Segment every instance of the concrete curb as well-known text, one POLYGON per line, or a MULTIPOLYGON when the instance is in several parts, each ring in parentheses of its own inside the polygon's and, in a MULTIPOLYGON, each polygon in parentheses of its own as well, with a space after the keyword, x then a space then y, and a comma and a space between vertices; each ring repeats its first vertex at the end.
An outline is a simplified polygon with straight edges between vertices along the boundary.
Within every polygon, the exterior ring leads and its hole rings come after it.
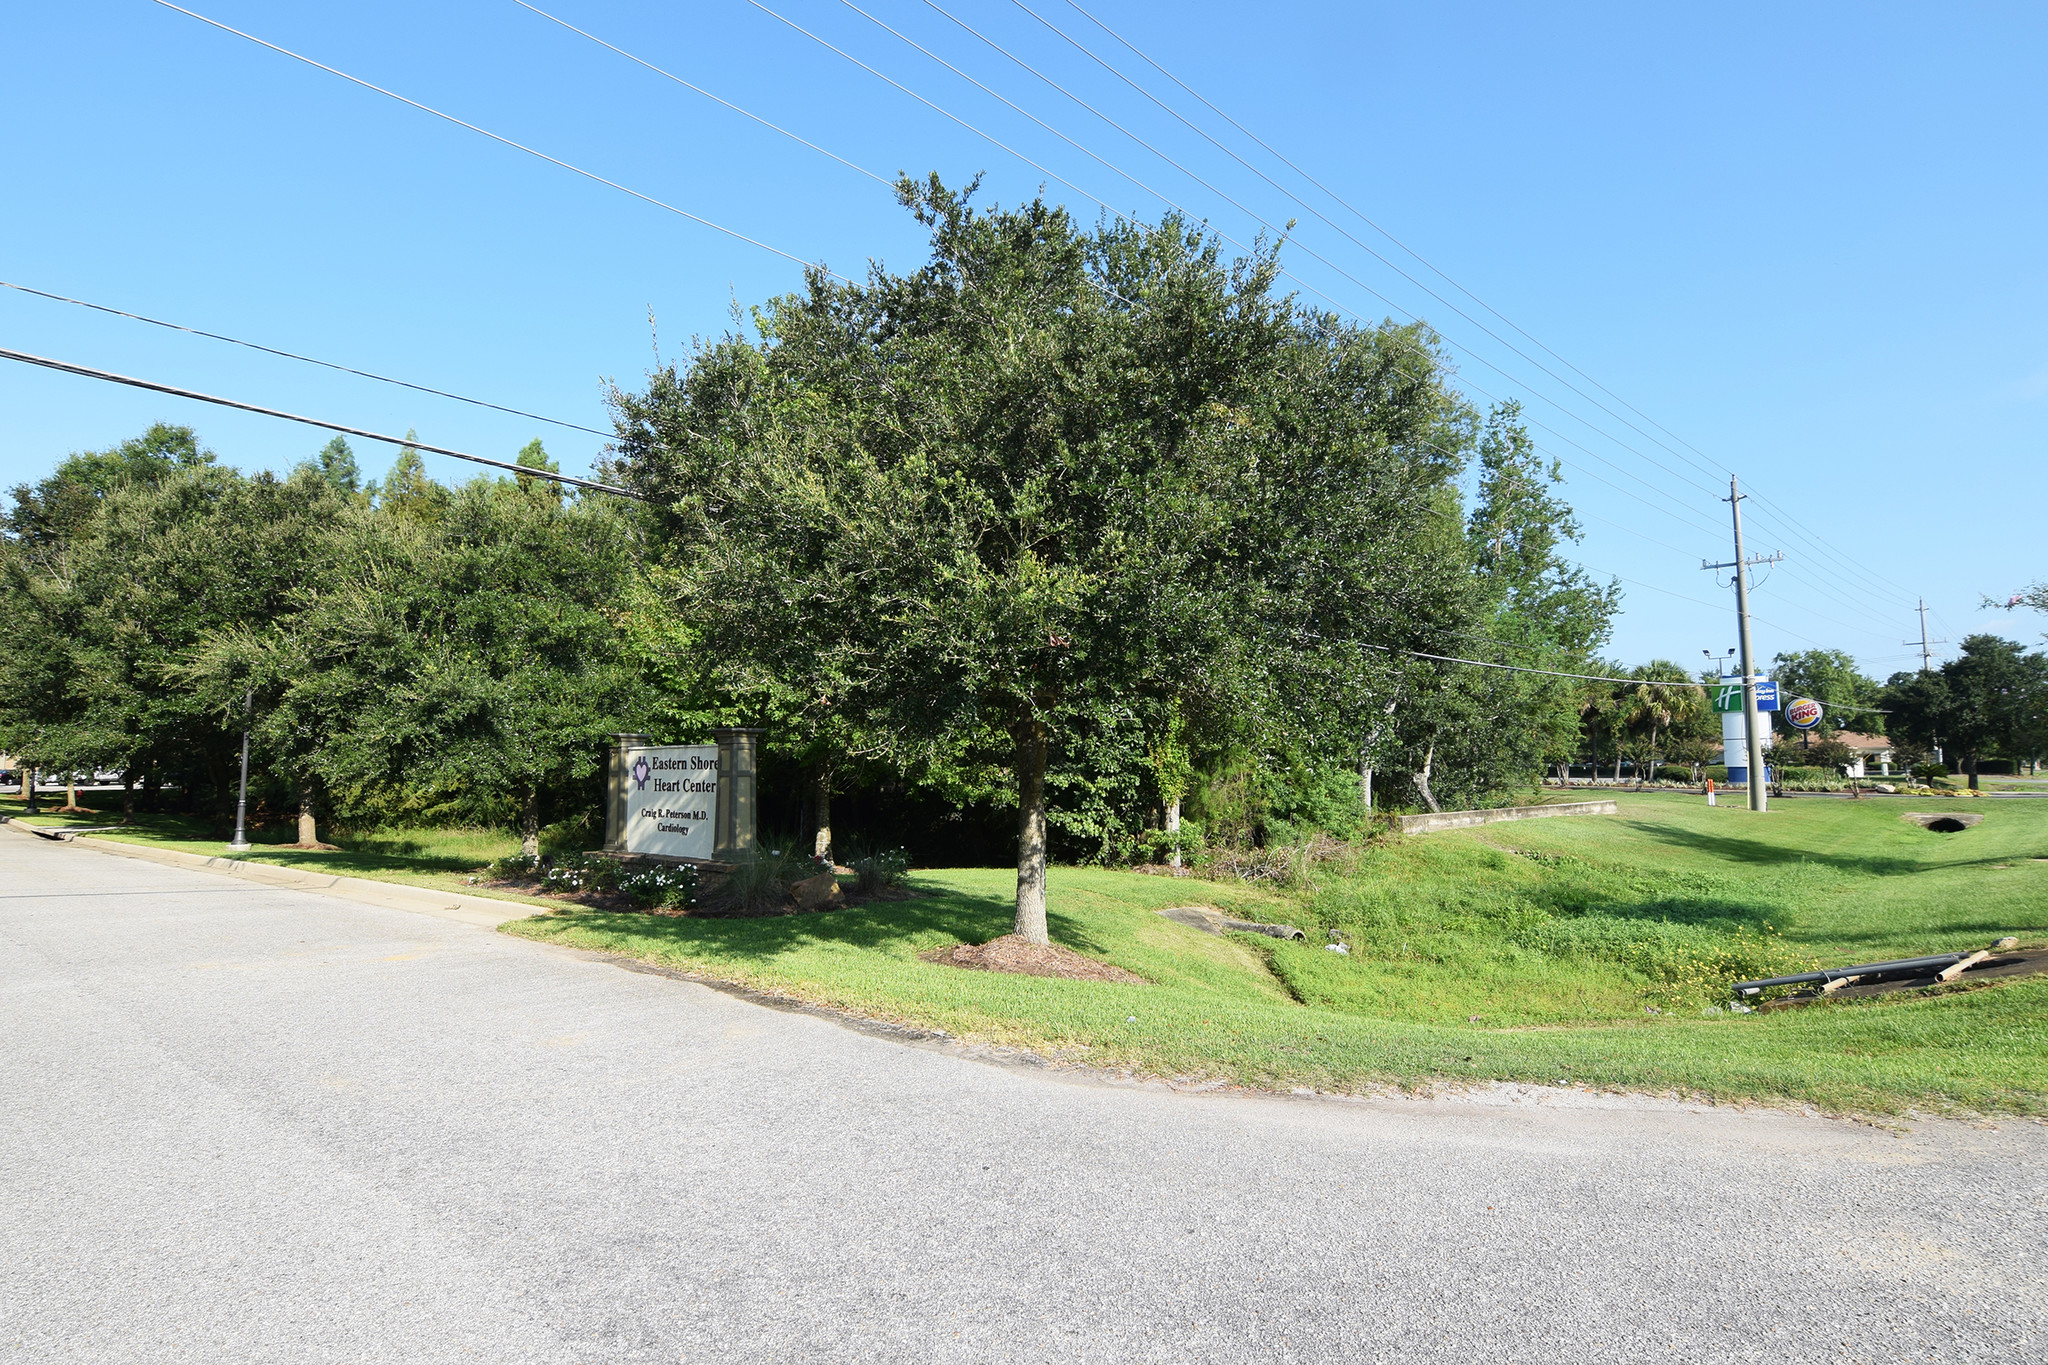
MULTIPOLYGON (((76 836, 63 841, 106 853, 347 899, 384 908, 403 910, 491 929, 515 919, 546 913, 546 907, 485 896, 478 896, 390 882, 320 873, 105 839, 76 836)), ((37 838, 49 836, 12 818, 6 823, 37 838)))
POLYGON ((1617 801, 1609 799, 1525 807, 1512 807, 1487 810, 1447 812, 1396 817, 1398 828, 1406 835, 1473 827, 1488 824, 1537 818, 1619 813, 1617 801))

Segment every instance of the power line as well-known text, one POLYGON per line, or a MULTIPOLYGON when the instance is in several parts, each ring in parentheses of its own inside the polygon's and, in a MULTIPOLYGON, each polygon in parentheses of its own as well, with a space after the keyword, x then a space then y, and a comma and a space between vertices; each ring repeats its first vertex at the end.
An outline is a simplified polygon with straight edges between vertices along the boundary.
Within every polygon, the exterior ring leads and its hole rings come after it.
MULTIPOLYGON (((1232 197, 1062 85, 1039 71, 997 43, 964 22, 936 3, 936 0, 922 0, 927 7, 940 14, 1053 89, 1140 145, 1177 170, 1256 221, 1269 231, 1277 231, 1271 223, 1260 214, 1232 197)), ((1458 307, 1334 224, 1329 224, 1361 249, 1529 363, 1535 365, 1542 372, 1641 434, 1640 430, 1490 330, 1458 307)), ((1316 212, 1318 217, 1328 224, 1328 219, 1130 80, 1124 74, 1044 19, 1019 0, 1012 0, 1021 9, 1099 65, 1154 102, 1310 212, 1316 212)), ((1636 448, 1633 447, 1515 377, 1467 347, 1468 355, 1523 386, 1544 400, 1597 433, 1669 475, 1710 494, 1714 491, 1700 484, 1636 448)), ((1417 320, 1421 320, 1409 310, 1399 309, 1399 306, 1316 251, 1295 239, 1296 246, 1317 261, 1341 275, 1355 285, 1417 320)), ((851 0, 840 0, 852 8, 851 0)))
MULTIPOLYGON (((1328 197, 1339 206, 1478 305, 1599 390, 1675 442, 1682 450, 1650 436, 1650 440, 1705 474, 1716 472, 1709 466, 1691 458, 1684 452, 1688 451, 1711 463, 1711 457, 1655 419, 1546 344, 1490 304, 1342 197, 1329 187, 1222 109, 1101 20, 1075 0, 1064 1, 1084 18, 1153 69, 1184 91, 1328 197)), ((1158 105, 1235 159, 1271 183, 1271 179, 1186 119, 1119 71, 1017 0, 1012 0, 1041 23, 1078 48, 1158 105)), ((1908 591, 1902 585, 1873 572, 1859 563, 1836 551, 1824 539, 1795 526, 1796 533, 1853 573, 1875 582, 1883 582, 1902 594, 1908 591)), ((1757 494, 1760 500, 1775 510, 1777 505, 1757 494)))
MULTIPOLYGON (((1374 249, 1161 100, 1021 0, 1011 0, 1019 9, 1238 163, 1391 270, 1522 359, 1624 425, 1657 444, 1662 443, 1555 372, 1374 249)), ((1693 483, 1691 479, 1643 454, 1645 460, 1684 482, 1693 483)), ((929 7, 946 14, 933 0, 922 0, 929 7)), ((1695 483, 1703 491, 1713 491, 1695 483)))
MULTIPOLYGON (((1093 158, 1145 192, 1156 197, 1185 217, 1193 218, 1189 210, 1153 187, 1122 169, 980 81, 855 4, 850 0, 841 0, 842 4, 928 58, 972 84, 992 97, 1093 158)), ((1273 225, 1256 212, 1215 187, 1084 101, 938 6, 933 3, 932 8, 1031 74, 1074 101, 1211 192, 1223 199, 1268 230, 1274 230, 1273 225)), ((1045 168, 1016 152, 929 100, 823 39, 771 10, 757 0, 749 0, 750 4, 779 19, 787 25, 922 102, 964 127, 976 132, 1001 149, 1019 156, 1035 168, 1050 174, 1045 168)), ((1651 491, 1677 502, 1682 502, 1666 490, 1619 465, 1535 418, 1528 417, 1529 423, 1639 483, 1651 491)), ((1307 254, 1398 313, 1426 326, 1420 318, 1325 257, 1297 241, 1296 245, 1307 254)), ((1537 393, 1538 397, 1558 408, 1602 436, 1652 464, 1656 462, 1544 395, 1537 393)), ((1325 292, 1283 269, 1281 273, 1324 299, 1341 312, 1350 312, 1325 292)), ((1522 382, 1483 356, 1471 352, 1471 357, 1515 383, 1522 382)), ((1065 184, 1095 201, 1104 208, 1114 211, 1113 206, 1062 179, 1065 184)), ((1498 404, 1501 400, 1466 377, 1463 382, 1498 404)), ((1219 229, 1219 235, 1241 251, 1247 249, 1243 243, 1219 229)), ((1688 523, 1705 534, 1718 534, 1711 529, 1696 522, 1688 523)), ((1609 483, 1628 496, 1636 496, 1609 483)))
MULTIPOLYGON (((1576 680, 1611 682, 1633 685, 1656 684, 1672 685, 1680 684, 1704 689, 1708 684, 1696 678, 1632 678, 1585 674, 1484 661, 1374 644, 1358 641, 1361 647, 1392 654, 1503 671, 1540 675, 1576 680)), ((1823 701, 1822 705, 1837 712, 1865 712, 1889 714, 1885 709, 1850 706, 1823 701)))
POLYGON ((412 107, 659 208, 776 255, 809 270, 814 269, 851 285, 849 278, 776 247, 573 164, 288 49, 165 0, 153 2, 177 12, 412 107))
POLYGON ((664 69, 524 0, 511 1, 541 17, 616 53, 745 117, 836 161, 865 176, 893 189, 894 182, 851 161, 718 95, 664 69))
MULTIPOLYGON (((1168 156, 1143 138, 1132 132, 1121 124, 1110 118, 1092 105, 1047 76, 1009 51, 952 14, 931 0, 923 0, 929 7, 949 20, 977 39, 985 44, 1024 70, 1074 102, 1121 133, 1149 151, 1175 169, 1180 171, 1201 186, 1241 211, 1268 230, 1275 230, 1272 224, 1254 210, 1225 193, 1209 182, 1193 172, 1179 162, 1168 156)), ((991 89, 984 83, 976 79, 951 63, 940 57, 892 27, 868 13, 850 0, 841 0, 841 3, 863 17, 897 38, 929 58, 973 84, 996 99, 1013 109, 1017 111, 1041 126, 1054 133, 1054 135, 1059 137, 1093 157, 1121 175, 1139 188, 1160 198, 1170 206, 1181 212, 1185 216, 1191 216, 1186 209, 1152 187, 1125 172, 1081 144, 1044 121, 1023 108, 1019 105, 991 89)), ((1610 433, 1604 430, 1558 402, 1554 399, 1535 390, 1531 389, 1532 393, 1541 400, 1550 404, 1562 412, 1584 425, 1597 434, 1608 440, 1613 442, 1618 446, 1648 463, 1665 473, 1677 478, 1684 482, 1690 483, 1695 487, 1707 492, 1713 491, 1705 488, 1673 470, 1651 457, 1610 433)), ((1545 423, 1531 416, 1526 418, 1530 425, 1534 426, 1589 456, 1614 469, 1618 472, 1632 479, 1641 484, 1647 489, 1664 497, 1670 498, 1675 502, 1679 502, 1683 505, 1682 500, 1676 497, 1663 488, 1643 478, 1639 475, 1610 460, 1587 447, 1545 423)), ((1311 248, 1301 243, 1297 239, 1295 243, 1301 250, 1320 263, 1331 269, 1351 283, 1396 311, 1419 323, 1423 321, 1409 310, 1402 308, 1391 299, 1371 287, 1354 275, 1353 275, 1311 248)), ((1471 358, 1499 373, 1504 377, 1515 383, 1520 384, 1525 388, 1530 387, 1515 376, 1502 369, 1501 367, 1477 352, 1468 352, 1471 358)), ((1296 283, 1302 283, 1313 292, 1323 297, 1334 305, 1336 300, 1330 298, 1327 294, 1311 285, 1306 285, 1306 282, 1300 280, 1289 272, 1283 270, 1281 273, 1292 279, 1296 279, 1296 283)), ((1485 395, 1497 404, 1501 401, 1498 397, 1487 392, 1485 389, 1473 382, 1468 378, 1464 378, 1463 381, 1468 387, 1472 388, 1485 395)), ((1087 49, 1083 48, 1081 50, 1099 63, 1102 64, 1114 74, 1118 75, 1120 79, 1124 79, 1128 82, 1128 78, 1124 77, 1112 67, 1108 67, 1106 63, 1102 63, 1101 59, 1092 53, 1087 53, 1087 49)), ((1696 522, 1691 522, 1690 525, 1695 529, 1707 534, 1719 534, 1710 528, 1696 522)), ((1225 240, 1230 241, 1233 245, 1238 246, 1240 250, 1244 249, 1243 243, 1238 242, 1227 233, 1219 233, 1225 240)), ((1384 262, 1384 257, 1378 257, 1377 253, 1371 253, 1371 249, 1358 242, 1356 237, 1350 238, 1354 243, 1384 262)), ((1432 297, 1438 298, 1440 302, 1444 302, 1447 307, 1452 307, 1454 311, 1460 311, 1455 308, 1456 307, 1432 292, 1432 297)), ((1539 369, 1543 369, 1546 374, 1552 374, 1546 369, 1529 357, 1523 354, 1523 359, 1529 359, 1531 364, 1537 364, 1539 369)), ((1026 7, 1020 4, 1020 8, 1025 8, 1027 13, 1032 13, 1034 18, 1039 18, 1040 23, 1045 23, 1045 21, 1026 7)), ((1053 28, 1053 31, 1060 34, 1064 39, 1068 36, 1060 32, 1057 28, 1053 28)), ((1133 87, 1140 89, 1140 93, 1145 93, 1150 98, 1149 92, 1143 91, 1141 87, 1133 87)), ((754 3, 760 8, 758 0, 750 0, 750 3, 754 3)), ((1262 177, 1268 179, 1268 183, 1273 183, 1270 179, 1270 177, 1262 177)), ((1287 193, 1284 188, 1276 186, 1276 188, 1282 188, 1283 193, 1287 193)), ((1459 314, 1466 317, 1470 320, 1469 316, 1462 313, 1459 314)), ((1609 481, 1602 479, 1598 481, 1605 483, 1609 481)), ((1066 39, 1071 43, 1073 41, 1070 37, 1066 39)), ((815 35, 807 35, 813 36, 815 40, 822 42, 822 40, 815 39, 815 35)), ((1521 355, 1524 353, 1516 351, 1516 354, 1521 355)), ((1622 490, 1617 488, 1617 490, 1626 493, 1626 490, 1622 490)), ((869 71, 873 71, 873 67, 868 67, 869 71)), ((1169 108, 1167 112, 1174 113, 1170 108, 1169 108)), ((1494 334, 1489 331, 1488 335, 1493 336, 1494 334)), ((1047 27, 1051 28, 1054 26, 1047 24, 1047 27)), ((1552 378, 1558 378, 1553 373, 1552 378)), ((1484 331, 1483 325, 1475 323, 1475 325, 1481 325, 1484 331)), ((1225 152, 1230 150, 1224 147, 1225 152)), ((1610 488, 1616 485, 1609 484, 1610 488)), ((1567 388, 1571 387, 1567 382, 1567 388)), ((891 84, 898 84, 892 81, 891 84)), ((1495 339, 1500 340, 1496 335, 1495 339)), ((1176 117, 1180 117, 1176 112, 1176 117)), ((1349 238, 1349 233, 1345 235, 1349 238)), ((1576 388, 1572 391, 1577 392, 1576 388)), ((1341 311, 1341 305, 1338 306, 1341 311)), ((1510 346, 1511 350, 1515 348, 1510 346)), ((838 51, 835 47, 833 50, 838 51)), ((1201 132, 1198 128, 1196 131, 1201 132)), ((1412 277, 1406 277, 1411 279, 1412 282, 1412 277)), ((1595 478, 1599 478, 1596 474, 1595 478)), ((793 24, 792 27, 797 27, 793 24)), ((1215 140, 1211 139, 1212 143, 1215 140)), ((1315 210, 1311 209, 1312 213, 1315 210)), ((1325 219, 1326 223, 1329 220, 1325 219)), ((829 47, 831 45, 825 44, 829 47)), ((1586 396, 1581 394, 1582 397, 1586 396)), ((899 84, 899 88, 902 88, 899 84)))
POLYGON ((644 501, 651 500, 628 489, 432 445, 292 413, 18 351, 0 348, 0 358, 80 376, 304 424, 397 446, 434 453, 513 472, 522 477, 531 477, 644 501))
POLYGON ((752 6, 880 79, 915 100, 1063 185, 1082 197, 1096 203, 1108 211, 1122 213, 1106 201, 1076 185, 1062 176, 942 107, 757 0, 747 0, 752 6))
POLYGON ((595 435, 609 439, 613 433, 500 405, 247 341, 13 283, 0 280, 0 286, 20 292, 227 343, 452 400, 595 435))

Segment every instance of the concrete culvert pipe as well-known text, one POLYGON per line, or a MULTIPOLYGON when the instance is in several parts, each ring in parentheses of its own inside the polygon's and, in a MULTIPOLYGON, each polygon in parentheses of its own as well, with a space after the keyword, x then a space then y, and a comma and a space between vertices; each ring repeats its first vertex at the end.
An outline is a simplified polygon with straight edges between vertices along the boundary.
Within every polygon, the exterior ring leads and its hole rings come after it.
POLYGON ((1925 812, 1906 812, 1900 817, 1903 821, 1917 825, 1932 832, 1947 833, 1960 832, 1981 822, 1985 816, 1975 813, 1925 812))

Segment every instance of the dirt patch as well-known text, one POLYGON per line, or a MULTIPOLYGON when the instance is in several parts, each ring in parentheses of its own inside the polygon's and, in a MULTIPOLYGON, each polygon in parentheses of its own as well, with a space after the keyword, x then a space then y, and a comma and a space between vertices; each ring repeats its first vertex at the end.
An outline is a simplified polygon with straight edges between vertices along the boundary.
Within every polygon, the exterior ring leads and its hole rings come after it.
POLYGON ((980 945, 959 944, 922 954, 924 961, 963 968, 1047 977, 1132 984, 1148 984, 1145 979, 1124 969, 1092 959, 1057 944, 1036 945, 1013 933, 980 945))

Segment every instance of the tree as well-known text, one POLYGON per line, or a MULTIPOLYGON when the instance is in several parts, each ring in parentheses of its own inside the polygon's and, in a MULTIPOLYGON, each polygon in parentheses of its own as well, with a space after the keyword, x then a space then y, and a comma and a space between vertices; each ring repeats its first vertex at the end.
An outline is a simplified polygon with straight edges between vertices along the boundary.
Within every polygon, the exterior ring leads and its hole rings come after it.
POLYGON ((1839 650, 1816 649, 1777 654, 1773 661, 1773 672, 1784 705, 1796 697, 1808 697, 1823 702, 1823 720, 1814 730, 1806 732, 1802 744, 1828 739, 1844 728, 1870 734, 1885 734, 1885 717, 1881 708, 1882 685, 1861 673, 1851 655, 1839 650))
POLYGON ((71 457, 36 488, 17 491, 17 522, 27 534, 13 544, 0 627, 28 662, 0 701, 0 721, 9 741, 46 768, 122 770, 131 814, 134 784, 176 771, 190 799, 200 771, 210 779, 217 817, 225 817, 232 729, 239 729, 239 687, 231 725, 211 697, 195 691, 179 672, 179 657, 211 631, 239 622, 261 622, 277 612, 311 559, 309 547, 337 506, 332 489, 309 470, 284 483, 267 474, 251 479, 215 464, 188 429, 159 425, 110 452, 71 457))
MULTIPOLYGON (((536 437, 524 445, 515 455, 515 463, 523 467, 537 469, 552 473, 560 473, 559 465, 547 455, 542 440, 536 437)), ((559 505, 564 498, 564 486, 554 481, 535 478, 525 475, 516 475, 518 487, 530 496, 545 498, 559 505)))
POLYGON ((78 452, 67 457, 52 474, 34 485, 22 484, 12 490, 14 506, 0 522, 7 539, 29 551, 55 550, 90 533, 105 499, 124 487, 159 484, 176 472, 213 464, 216 456, 200 447, 192 428, 156 422, 141 435, 103 452, 78 452))
MULTIPOLYGON (((379 491, 377 506, 395 519, 425 525, 437 520, 446 510, 450 499, 449 491, 430 477, 417 450, 409 445, 403 447, 379 491)), ((408 430, 408 441, 415 433, 408 430)))
POLYGON ((1625 731, 1634 739, 1639 762, 1647 762, 1651 780, 1664 756, 1663 738, 1709 710, 1706 689, 1688 676, 1685 666, 1661 659, 1631 671, 1630 676, 1642 681, 1623 688, 1619 701, 1625 731))
POLYGON ((354 495, 360 491, 360 472, 351 447, 345 436, 337 434, 322 448, 308 465, 340 493, 354 495))
POLYGON ((563 505, 520 489, 512 480, 479 479, 440 499, 418 488, 396 508, 351 511, 330 543, 322 590, 301 592, 294 615, 272 638, 221 642, 221 649, 269 661, 258 673, 275 679, 276 696, 258 731, 268 746, 288 753, 353 808, 370 808, 396 782, 475 796, 486 802, 507 794, 526 854, 538 855, 540 826, 549 806, 599 770, 610 734, 634 728, 646 710, 643 681, 627 651, 620 616, 635 570, 625 527, 606 499, 563 505), (421 506, 441 508, 431 522, 416 519, 421 506))
POLYGON ((1274 292, 1271 253, 1226 267, 1211 239, 1172 218, 1156 229, 1118 222, 1086 234, 1044 201, 981 213, 936 180, 898 188, 933 240, 930 263, 906 277, 874 268, 865 284, 836 285, 814 270, 806 294, 776 300, 754 314, 760 344, 732 336, 701 349, 686 375, 658 370, 644 395, 615 394, 623 475, 663 504, 686 612, 707 651, 730 662, 737 680, 829 681, 835 702, 901 768, 1003 749, 1020 821, 1016 932, 1046 943, 1047 781, 1061 750, 1141 727, 1136 702, 1268 723, 1294 744, 1324 718, 1344 717, 1352 753, 1366 712, 1357 681, 1367 622, 1406 615, 1427 620, 1462 601, 1457 577, 1414 572, 1419 520, 1387 496, 1442 487, 1416 453, 1458 409, 1419 333, 1348 331, 1329 319, 1300 320, 1274 292))
POLYGON ((1968 636, 1962 643, 1962 654, 1942 667, 1951 702, 1944 726, 1964 757, 1971 790, 1977 789, 1979 760, 1988 753, 1999 752, 2017 758, 2025 755, 2042 731, 2048 712, 2048 657, 2025 653, 2025 646, 1986 634, 1968 636))
POLYGON ((1965 638, 1961 654, 1934 673, 1894 675, 1885 695, 1894 734, 1929 747, 1939 746, 1968 774, 1970 788, 1977 789, 1979 759, 2000 752, 2019 759, 2038 752, 2048 734, 2048 657, 2027 653, 2024 646, 1986 633, 1965 638))

